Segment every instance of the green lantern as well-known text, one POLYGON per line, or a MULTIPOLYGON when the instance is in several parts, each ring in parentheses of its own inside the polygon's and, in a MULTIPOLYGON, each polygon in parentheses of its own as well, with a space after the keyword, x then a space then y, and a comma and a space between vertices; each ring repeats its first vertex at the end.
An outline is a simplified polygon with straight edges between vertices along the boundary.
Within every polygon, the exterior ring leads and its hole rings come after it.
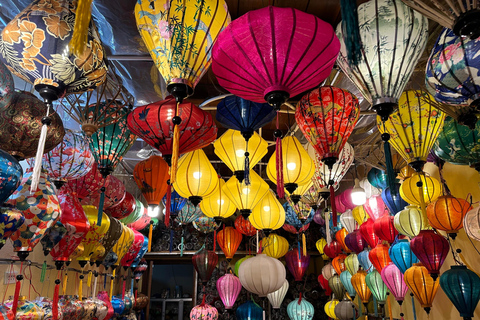
POLYGON ((381 277, 381 275, 378 271, 374 270, 374 271, 366 275, 366 283, 368 287, 379 304, 382 306, 385 304, 387 297, 387 288, 383 281, 381 277))

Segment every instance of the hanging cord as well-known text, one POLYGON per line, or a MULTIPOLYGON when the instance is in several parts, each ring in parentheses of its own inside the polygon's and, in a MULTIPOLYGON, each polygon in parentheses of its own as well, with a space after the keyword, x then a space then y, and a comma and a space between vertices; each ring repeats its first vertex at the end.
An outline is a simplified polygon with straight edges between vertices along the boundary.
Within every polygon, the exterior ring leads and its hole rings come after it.
POLYGON ((276 140, 275 144, 276 160, 277 182, 277 194, 280 199, 283 199, 285 196, 284 186, 283 167, 283 161, 282 136, 283 134, 279 127, 279 110, 277 110, 276 125, 276 129, 274 132, 274 136, 276 140))
POLYGON ((392 311, 391 298, 392 298, 390 294, 389 293, 388 291, 387 293, 387 302, 389 317, 390 320, 393 320, 393 315, 392 311))
POLYGON ((105 188, 107 177, 102 177, 104 178, 103 185, 100 190, 101 191, 99 203, 98 207, 97 220, 97 226, 101 226, 102 221, 104 204, 105 198, 105 192, 106 188, 105 188))
POLYGON ((28 267, 29 277, 27 276, 26 271, 27 271, 25 267, 24 274, 24 278, 28 280, 29 282, 29 300, 31 300, 31 294, 30 289, 34 289, 32 290, 38 295, 36 296, 40 296, 39 292, 36 289, 32 283, 32 277, 31 262, 29 262, 28 267))
POLYGON ((244 181, 246 186, 250 186, 250 162, 249 157, 250 153, 248 151, 248 143, 249 139, 246 139, 246 147, 244 155, 245 159, 244 162, 244 181))
POLYGON ((30 192, 33 193, 37 190, 39 182, 42 169, 42 157, 43 157, 48 128, 52 121, 51 117, 49 117, 49 112, 52 105, 50 101, 44 103, 47 107, 47 111, 46 116, 41 119, 42 125, 40 136, 38 144, 37 151, 35 159, 35 162, 32 174, 32 182, 30 192))
POLYGON ((427 216, 426 211, 426 206, 423 189, 423 186, 422 175, 424 180, 426 183, 426 179, 425 174, 423 171, 417 176, 419 177, 419 181, 415 184, 418 188, 419 195, 421 207, 422 212, 425 218, 427 216))
POLYGON ((415 303, 414 294, 412 293, 410 293, 412 304, 412 311, 414 316, 414 320, 417 320, 415 305, 415 303))

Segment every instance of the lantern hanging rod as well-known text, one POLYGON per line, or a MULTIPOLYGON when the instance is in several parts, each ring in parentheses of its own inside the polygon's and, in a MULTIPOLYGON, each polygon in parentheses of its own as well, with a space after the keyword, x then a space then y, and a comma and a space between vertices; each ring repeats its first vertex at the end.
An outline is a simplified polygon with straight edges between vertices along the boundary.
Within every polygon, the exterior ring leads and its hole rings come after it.
POLYGON ((152 61, 152 57, 149 55, 110 55, 106 57, 112 61, 152 61))

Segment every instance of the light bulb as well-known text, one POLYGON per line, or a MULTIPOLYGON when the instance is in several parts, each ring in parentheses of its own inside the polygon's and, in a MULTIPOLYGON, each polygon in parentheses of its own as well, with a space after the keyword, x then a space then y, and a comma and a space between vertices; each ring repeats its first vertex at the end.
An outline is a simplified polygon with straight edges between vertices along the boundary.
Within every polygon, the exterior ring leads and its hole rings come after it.
POLYGON ((250 189, 248 187, 244 187, 242 190, 243 194, 248 195, 250 191, 250 189))
POLYGON ((245 153, 245 150, 239 149, 237 151, 236 149, 236 153, 235 151, 237 157, 244 157, 245 153))
POLYGON ((160 207, 157 205, 148 205, 147 214, 149 217, 154 218, 159 216, 160 211, 160 207))
POLYGON ((292 162, 287 164, 287 169, 292 171, 293 170, 297 169, 296 168, 296 163, 292 162))
POLYGON ((351 197, 352 203, 357 206, 362 205, 366 203, 366 194, 364 189, 360 187, 358 179, 355 179, 355 185, 353 189, 352 188, 351 197))
POLYGON ((223 205, 224 204, 224 200, 222 199, 223 200, 218 199, 217 202, 218 205, 223 205))
POLYGON ((199 179, 201 178, 202 174, 201 172, 193 172, 193 177, 198 180, 199 179))
POLYGON ((270 206, 265 206, 264 205, 263 210, 268 212, 269 210, 270 212, 270 206))

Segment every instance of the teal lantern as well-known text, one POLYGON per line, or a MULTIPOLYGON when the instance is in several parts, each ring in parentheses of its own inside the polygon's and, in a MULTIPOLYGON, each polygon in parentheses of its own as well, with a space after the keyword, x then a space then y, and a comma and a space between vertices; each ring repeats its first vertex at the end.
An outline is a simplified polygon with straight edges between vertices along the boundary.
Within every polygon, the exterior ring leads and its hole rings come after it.
POLYGON ((381 277, 381 274, 376 270, 374 270, 374 271, 366 275, 366 282, 367 286, 371 291, 373 295, 379 304, 382 306, 385 304, 387 297, 387 288, 381 277))
POLYGON ((383 171, 382 170, 375 168, 371 168, 367 175, 367 178, 371 185, 379 189, 385 189, 387 186, 387 174, 383 171))
POLYGON ((294 300, 288 304, 287 309, 287 313, 290 319, 291 320, 310 320, 313 318, 314 314, 314 308, 312 304, 305 299, 300 296, 300 298, 294 300))
POLYGON ((466 320, 472 318, 477 305, 480 299, 480 277, 475 273, 469 270, 464 266, 452 266, 451 269, 443 273, 440 278, 440 285, 443 290, 459 312, 461 317, 462 317, 466 320))
POLYGON ((17 160, 12 156, 6 152, 0 149, 0 205, 18 188, 22 180, 23 174, 23 170, 21 166, 17 160))
POLYGON ((236 318, 239 320, 262 320, 263 318, 263 310, 259 305, 252 301, 248 301, 238 307, 236 311, 236 318))
POLYGON ((418 259, 412 251, 410 247, 409 241, 405 239, 400 240, 389 248, 389 255, 393 263, 397 266, 399 270, 403 273, 414 264, 418 262, 418 259))
POLYGON ((351 282, 352 274, 348 271, 343 271, 340 275, 340 280, 344 287, 348 293, 349 296, 353 298, 356 294, 356 292, 351 282))

